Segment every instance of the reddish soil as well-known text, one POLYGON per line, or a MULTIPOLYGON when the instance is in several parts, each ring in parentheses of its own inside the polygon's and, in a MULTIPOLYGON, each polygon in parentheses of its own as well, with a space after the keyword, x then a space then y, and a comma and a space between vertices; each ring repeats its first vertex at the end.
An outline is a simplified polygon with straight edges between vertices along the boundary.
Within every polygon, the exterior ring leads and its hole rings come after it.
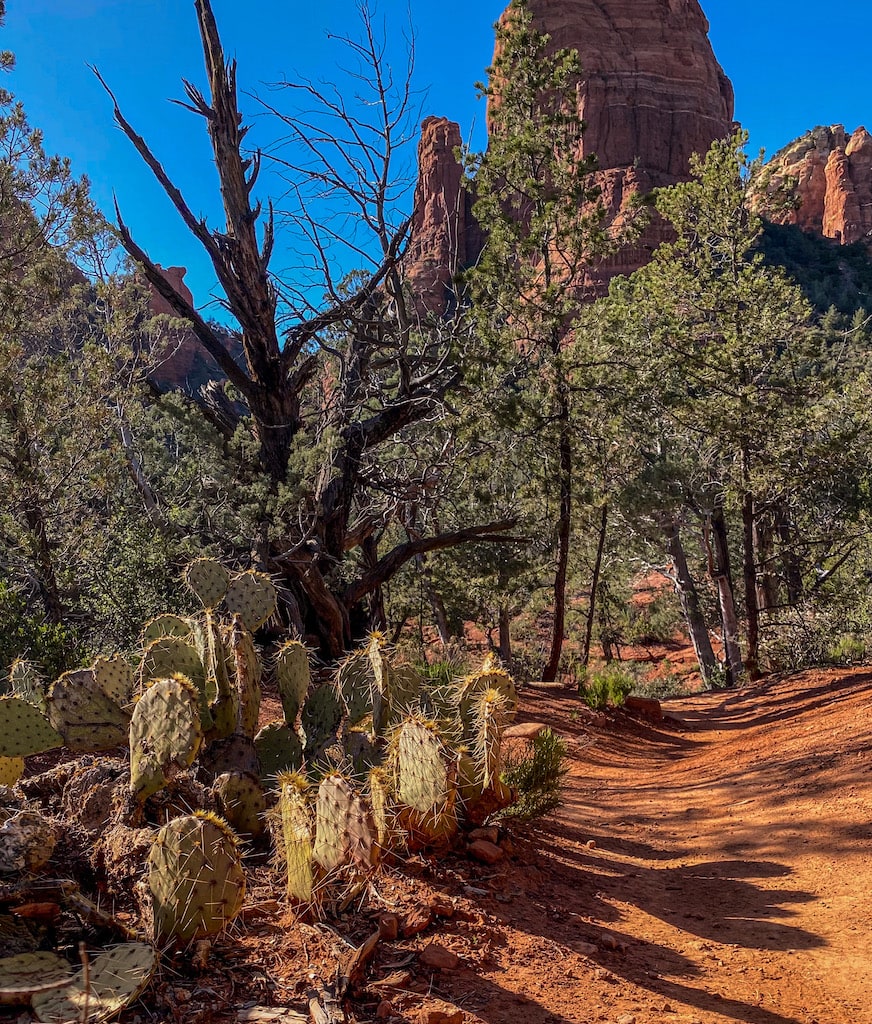
POLYGON ((434 978, 441 992, 468 1011, 466 1020, 490 1024, 605 1021, 793 1024, 869 1024, 872 1019, 872 673, 827 671, 768 681, 734 692, 702 695, 666 705, 667 720, 651 725, 621 715, 567 724, 567 699, 530 695, 526 710, 571 738, 572 767, 563 806, 528 835, 522 865, 509 865, 488 883, 494 897, 482 901, 490 953, 486 964, 434 978))
POLYGON ((534 825, 513 827, 506 860, 490 868, 456 853, 439 859, 415 858, 380 875, 368 894, 369 916, 352 911, 328 927, 303 925, 277 913, 275 879, 251 891, 249 913, 198 983, 183 982, 157 1011, 170 1007, 176 1020, 203 1019, 250 1003, 306 1010, 304 994, 313 977, 323 978, 373 931, 379 911, 407 916, 436 908, 431 925, 410 938, 380 942, 350 1005, 355 1021, 452 1022, 449 1011, 462 1011, 463 1024, 563 1024, 601 1021, 613 1024, 872 1024, 872 672, 831 670, 769 680, 735 691, 699 695, 665 703, 665 720, 651 723, 623 712, 600 716, 584 710, 569 691, 545 687, 526 690, 525 718, 549 723, 569 741, 571 766, 562 807, 534 825), (419 955, 433 941, 460 958, 452 968, 428 968, 419 955), (234 980, 232 993, 217 981, 234 980), (440 1006, 448 1017, 430 1016, 440 1006))

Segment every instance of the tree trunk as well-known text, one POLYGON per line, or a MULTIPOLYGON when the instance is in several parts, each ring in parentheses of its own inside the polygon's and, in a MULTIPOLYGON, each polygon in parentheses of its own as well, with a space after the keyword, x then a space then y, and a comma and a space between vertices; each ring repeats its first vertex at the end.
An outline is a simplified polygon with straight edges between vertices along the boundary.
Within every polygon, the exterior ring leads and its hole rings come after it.
POLYGON ((559 448, 559 517, 557 525, 557 562, 553 594, 554 607, 552 637, 549 658, 543 673, 543 681, 552 682, 556 680, 564 641, 566 592, 571 534, 572 496, 572 445, 569 427, 569 409, 567 397, 561 394, 559 416, 560 427, 559 448))
POLYGON ((763 509, 755 508, 754 523, 754 540, 757 587, 757 608, 762 611, 777 607, 779 602, 778 591, 778 582, 775 574, 774 529, 768 510, 764 516, 763 509))
POLYGON ((717 588, 722 625, 728 685, 732 686, 736 685, 743 672, 738 621, 736 614, 726 526, 723 509, 719 507, 715 509, 709 520, 714 543, 714 553, 709 548, 710 572, 717 588))
POLYGON ((786 587, 787 602, 792 607, 796 606, 802 599, 802 576, 799 561, 797 557, 794 545, 794 532, 790 512, 783 504, 779 503, 775 515, 775 527, 779 540, 783 570, 786 587))
POLYGON ((666 542, 666 551, 672 560, 674 571, 674 585, 680 601, 699 666, 702 679, 706 685, 710 685, 717 664, 706 625, 698 593, 689 569, 685 552, 681 540, 679 522, 677 516, 672 515, 663 517, 661 524, 666 542))
POLYGON ((589 606, 586 623, 584 645, 582 655, 582 665, 586 668, 589 662, 593 628, 594 624, 602 561, 607 535, 608 513, 608 506, 604 505, 601 511, 601 520, 595 561, 590 589, 589 606))
POLYGON ((751 491, 746 491, 743 496, 742 510, 743 530, 743 576, 747 626, 747 652, 745 662, 745 670, 750 680, 759 679, 761 675, 759 664, 759 612, 757 602, 757 586, 754 539, 754 500, 751 491))
POLYGON ((506 604, 499 607, 499 656, 504 666, 509 670, 512 662, 511 637, 510 626, 511 628, 511 620, 510 609, 506 604))

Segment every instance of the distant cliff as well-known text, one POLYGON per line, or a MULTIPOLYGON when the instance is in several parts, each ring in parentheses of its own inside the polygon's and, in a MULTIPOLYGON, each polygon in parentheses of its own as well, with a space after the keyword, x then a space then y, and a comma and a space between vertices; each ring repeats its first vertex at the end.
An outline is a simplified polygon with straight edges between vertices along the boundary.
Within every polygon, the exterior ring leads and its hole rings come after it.
POLYGON ((863 126, 848 134, 841 124, 830 127, 816 127, 781 150, 766 166, 772 177, 772 187, 789 182, 796 201, 794 209, 772 210, 766 213, 775 223, 794 224, 845 245, 863 242, 872 249, 872 137, 863 126))
MULTIPOLYGON (((712 51, 707 35, 709 26, 697 0, 530 0, 537 27, 550 35, 553 47, 577 49, 585 77, 578 91, 578 114, 587 124, 580 156, 596 153, 599 164, 598 181, 610 223, 620 216, 631 195, 686 179, 690 154, 706 152, 713 141, 729 134, 733 126, 733 89, 712 51)), ((469 197, 459 193, 460 171, 453 150, 460 141, 459 127, 443 119, 431 118, 424 122, 419 153, 419 174, 412 238, 406 264, 409 283, 420 286, 423 303, 428 309, 443 308, 454 265, 464 266, 474 259, 482 240, 470 212, 469 197)), ((663 226, 655 222, 635 244, 596 269, 593 282, 604 286, 614 274, 631 272, 644 264, 664 236, 663 226)))

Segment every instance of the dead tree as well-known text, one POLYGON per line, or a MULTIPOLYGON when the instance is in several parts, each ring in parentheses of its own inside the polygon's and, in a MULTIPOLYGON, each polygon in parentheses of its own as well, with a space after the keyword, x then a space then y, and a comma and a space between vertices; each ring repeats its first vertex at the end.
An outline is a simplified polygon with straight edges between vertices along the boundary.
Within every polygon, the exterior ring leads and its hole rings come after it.
POLYGON ((382 553, 373 552, 371 538, 384 535, 410 483, 401 466, 392 478, 378 458, 383 447, 404 445, 412 428, 434 429, 445 413, 446 397, 461 381, 452 326, 443 321, 421 323, 404 291, 399 263, 411 218, 391 219, 395 206, 393 160, 410 101, 409 79, 396 88, 366 8, 362 8, 364 31, 362 42, 347 41, 366 69, 375 97, 376 120, 364 124, 338 93, 326 93, 307 82, 283 84, 303 94, 337 126, 332 133, 300 116, 287 116, 269 104, 289 139, 304 150, 302 159, 244 150, 247 128, 238 109, 236 61, 226 61, 209 0, 195 0, 208 81, 208 95, 186 81, 184 106, 205 120, 219 177, 225 224, 221 231, 198 219, 145 140, 124 117, 112 92, 115 118, 208 255, 224 295, 223 303, 238 325, 244 364, 233 361, 217 332, 173 286, 137 242, 116 209, 121 241, 154 289, 191 328, 199 344, 212 356, 245 405, 244 421, 257 441, 260 469, 276 492, 286 482, 292 453, 303 442, 324 449, 322 465, 295 514, 269 526, 270 541, 257 552, 262 566, 285 580, 290 620, 318 639, 323 654, 335 658, 354 641, 352 621, 364 602, 407 562, 426 552, 473 540, 501 541, 513 523, 505 521, 466 526, 399 543, 382 553), (305 183, 320 187, 323 201, 339 193, 357 207, 358 220, 371 230, 376 242, 374 262, 350 287, 333 276, 329 245, 342 233, 302 209, 284 217, 270 200, 265 211, 253 195, 264 159, 270 159, 289 176, 286 198, 298 194, 305 183), (329 298, 322 308, 314 304, 309 290, 282 281, 270 271, 277 223, 296 229, 298 240, 306 241, 321 273, 320 292, 329 298), (354 553, 369 541, 368 557, 357 568, 354 553))

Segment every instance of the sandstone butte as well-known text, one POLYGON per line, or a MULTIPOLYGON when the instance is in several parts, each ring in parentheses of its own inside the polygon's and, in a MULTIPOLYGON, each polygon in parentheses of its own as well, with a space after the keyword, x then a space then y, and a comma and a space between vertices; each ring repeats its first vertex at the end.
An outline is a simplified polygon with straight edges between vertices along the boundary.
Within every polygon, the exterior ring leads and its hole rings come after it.
MULTIPOLYGON (((690 154, 706 152, 714 139, 726 137, 733 128, 733 89, 714 55, 708 36, 709 24, 697 0, 530 0, 537 27, 551 36, 552 46, 577 49, 585 76, 578 93, 578 114, 587 124, 580 156, 595 153, 599 162, 598 181, 610 224, 620 217, 631 195, 687 179, 690 154)), ((406 258, 406 275, 423 308, 440 312, 450 300, 451 281, 456 270, 472 263, 481 251, 482 237, 471 213, 469 198, 460 188, 461 171, 453 152, 460 143, 460 128, 446 119, 432 117, 423 122, 419 151, 419 171, 410 244, 406 258)), ((596 268, 591 281, 599 291, 617 273, 629 273, 643 265, 664 236, 663 226, 654 222, 639 240, 615 259, 596 268)))
POLYGON ((816 127, 778 152, 767 165, 773 188, 790 179, 797 206, 791 210, 768 210, 766 215, 776 222, 796 224, 805 230, 817 233, 845 245, 861 241, 872 247, 872 137, 863 126, 848 134, 841 124, 830 127, 816 127))

